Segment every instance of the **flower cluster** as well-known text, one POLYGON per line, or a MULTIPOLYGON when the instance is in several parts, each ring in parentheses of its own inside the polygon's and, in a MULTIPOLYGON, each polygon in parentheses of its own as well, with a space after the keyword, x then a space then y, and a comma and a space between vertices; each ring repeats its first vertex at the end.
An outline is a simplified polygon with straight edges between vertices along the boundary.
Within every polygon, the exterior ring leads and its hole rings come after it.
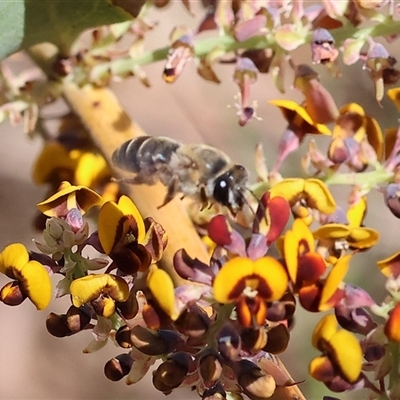
MULTIPOLYGON (((400 111, 400 88, 385 89, 400 79, 394 56, 374 37, 384 35, 387 42, 398 38, 400 6, 395 1, 327 0, 311 5, 303 1, 201 1, 207 10, 195 29, 179 25, 172 30, 167 47, 149 52, 145 50, 145 35, 157 25, 147 18, 152 7, 164 7, 169 0, 155 0, 135 9, 135 20, 92 30, 92 37, 51 60, 47 81, 34 69, 15 76, 5 65, 0 66, 0 122, 7 118, 14 124, 24 120, 26 133, 38 132, 46 140, 33 168, 34 183, 49 185, 49 197, 37 205, 42 216, 36 225, 44 232, 41 239, 33 241, 38 251, 30 251, 21 243, 8 244, 0 254, 0 271, 11 280, 0 291, 0 302, 15 307, 28 298, 39 311, 47 308, 53 298, 68 296, 72 304, 63 314, 49 313, 46 324, 49 334, 62 338, 90 330, 94 338, 84 350, 87 354, 99 350, 111 340, 121 351, 104 365, 104 374, 113 382, 124 378, 128 384, 136 383, 157 363, 152 376, 153 387, 166 395, 181 387, 191 388, 204 400, 249 398, 263 400, 299 386, 280 363, 278 355, 285 352, 295 331, 294 323, 299 306, 309 313, 324 313, 308 338, 316 352, 309 360, 309 375, 334 392, 366 390, 370 399, 400 399, 400 251, 376 262, 385 279, 386 298, 379 304, 363 289, 347 281, 348 270, 357 266, 359 254, 373 248, 379 241, 379 231, 365 224, 369 192, 376 190, 383 196, 382 204, 400 219, 400 128, 383 127, 363 106, 353 102, 339 105, 322 83, 318 71, 307 64, 296 64, 293 51, 304 45, 311 54, 311 62, 338 79, 343 73, 341 64, 350 65, 360 61, 364 72, 371 78, 376 101, 380 106, 386 95, 400 111), (255 150, 256 183, 238 187, 238 210, 214 203, 200 211, 197 203, 188 211, 208 251, 209 258, 202 261, 182 247, 174 253, 173 259, 164 260, 168 238, 161 221, 142 216, 134 202, 122 192, 107 159, 107 151, 98 147, 81 121, 87 121, 72 112, 62 116, 57 134, 50 136, 38 108, 65 94, 65 84, 97 90, 116 79, 135 75, 147 87, 151 84, 142 66, 161 59, 165 61, 159 75, 170 85, 178 80, 188 63, 195 61, 198 74, 207 81, 220 84, 216 64, 230 64, 238 124, 242 127, 254 119, 261 120, 250 89, 268 72, 278 90, 284 94, 287 69, 293 73, 293 87, 303 97, 299 103, 285 98, 268 102, 279 109, 286 127, 280 140, 274 161, 267 167, 261 146, 255 150), (304 177, 285 177, 282 168, 307 141, 308 146, 300 161, 304 177), (341 206, 331 192, 331 186, 340 184, 351 187, 346 206, 341 206), (217 31, 219 36, 203 39, 204 31, 217 31), (171 271, 183 282, 174 285, 171 271)), ((163 170, 166 157, 174 164, 174 154, 150 154, 156 147, 144 152, 143 159, 157 156, 161 168, 148 169, 148 174, 163 170)), ((200 168, 188 157, 188 168, 196 169, 197 181, 191 186, 206 196, 200 168)), ((214 166, 208 163, 207 192, 215 193, 214 166)), ((171 197, 178 183, 171 166, 165 175, 172 180, 167 196, 171 197)), ((120 120, 112 122, 113 129, 130 121, 125 114, 117 110, 120 120)), ((229 187, 229 178, 219 182, 222 189, 229 187)), ((192 13, 189 0, 181 2, 192 13)), ((89 108, 97 108, 100 102, 94 101, 89 108)), ((221 164, 229 164, 228 156, 221 164)))

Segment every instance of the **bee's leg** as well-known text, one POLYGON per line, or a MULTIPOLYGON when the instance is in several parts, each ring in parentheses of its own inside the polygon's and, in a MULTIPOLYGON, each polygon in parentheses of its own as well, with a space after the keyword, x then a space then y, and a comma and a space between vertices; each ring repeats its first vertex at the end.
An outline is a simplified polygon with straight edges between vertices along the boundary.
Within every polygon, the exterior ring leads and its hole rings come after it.
POLYGON ((174 198, 176 194, 179 190, 179 182, 175 177, 171 182, 168 187, 168 190, 163 202, 160 206, 156 207, 159 209, 166 205, 167 204, 174 198))

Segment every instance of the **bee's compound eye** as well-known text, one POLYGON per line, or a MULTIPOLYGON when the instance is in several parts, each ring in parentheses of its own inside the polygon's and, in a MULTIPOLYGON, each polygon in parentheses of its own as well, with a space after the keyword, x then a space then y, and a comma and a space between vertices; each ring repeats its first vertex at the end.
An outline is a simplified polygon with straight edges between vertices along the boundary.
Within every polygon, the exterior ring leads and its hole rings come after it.
POLYGON ((231 188, 231 180, 229 174, 223 174, 215 180, 214 187, 213 196, 217 202, 218 202, 226 206, 229 206, 230 202, 229 196, 231 188))

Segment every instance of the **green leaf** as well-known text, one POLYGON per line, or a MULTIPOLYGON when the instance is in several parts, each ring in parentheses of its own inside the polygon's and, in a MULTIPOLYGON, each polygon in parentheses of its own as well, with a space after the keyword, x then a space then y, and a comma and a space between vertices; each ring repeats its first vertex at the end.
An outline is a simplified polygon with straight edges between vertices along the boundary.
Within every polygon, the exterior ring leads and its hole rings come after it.
POLYGON ((68 55, 72 44, 84 30, 102 25, 108 25, 126 21, 133 18, 131 14, 116 6, 109 0, 15 0, 11 1, 0 1, 0 60, 20 49, 24 49, 38 43, 50 42, 56 45, 64 55, 68 55))

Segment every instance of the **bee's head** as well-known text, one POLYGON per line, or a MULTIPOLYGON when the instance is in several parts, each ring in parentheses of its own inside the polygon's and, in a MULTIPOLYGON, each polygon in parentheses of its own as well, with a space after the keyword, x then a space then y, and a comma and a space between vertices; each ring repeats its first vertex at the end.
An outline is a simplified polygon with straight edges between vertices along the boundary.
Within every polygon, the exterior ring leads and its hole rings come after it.
POLYGON ((217 177, 214 182, 213 197, 219 203, 229 208, 232 213, 234 214, 242 208, 244 204, 244 200, 243 191, 248 178, 248 172, 242 165, 235 165, 230 169, 217 177))

